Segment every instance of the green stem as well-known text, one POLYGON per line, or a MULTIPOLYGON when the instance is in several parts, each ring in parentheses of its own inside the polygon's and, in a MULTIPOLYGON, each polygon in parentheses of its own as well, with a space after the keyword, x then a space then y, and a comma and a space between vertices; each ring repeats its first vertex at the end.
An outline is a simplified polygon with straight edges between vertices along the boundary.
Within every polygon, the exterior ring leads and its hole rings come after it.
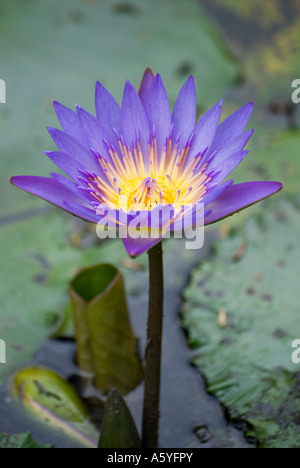
POLYGON ((163 321, 163 260, 162 243, 160 242, 148 251, 149 261, 149 303, 148 322, 147 341, 145 355, 145 375, 143 423, 142 446, 148 448, 157 448, 158 444, 159 415, 160 384, 161 362, 162 329, 163 321))

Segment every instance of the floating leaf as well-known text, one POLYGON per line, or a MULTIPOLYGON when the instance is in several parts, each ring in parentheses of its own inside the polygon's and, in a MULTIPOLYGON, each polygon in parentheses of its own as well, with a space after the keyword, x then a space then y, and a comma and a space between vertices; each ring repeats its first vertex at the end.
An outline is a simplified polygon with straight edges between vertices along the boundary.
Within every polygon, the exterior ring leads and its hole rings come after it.
POLYGON ((125 402, 120 394, 117 390, 113 389, 108 394, 107 399, 99 444, 99 448, 140 448, 141 444, 137 430, 132 416, 125 402))
POLYGON ((29 433, 13 435, 6 434, 0 433, 0 448, 15 448, 13 449, 20 448, 53 448, 53 446, 49 445, 40 445, 35 442, 32 438, 31 434, 29 433))
POLYGON ((266 212, 259 222, 253 219, 248 222, 245 228, 216 244, 214 258, 206 261, 193 272, 192 280, 184 294, 186 302, 183 315, 183 323, 189 334, 189 343, 195 351, 194 362, 207 379, 208 391, 212 393, 227 407, 232 418, 245 419, 253 428, 250 433, 257 438, 263 447, 297 447, 300 443, 298 420, 300 406, 299 393, 299 367, 292 363, 292 341, 298 338, 299 304, 300 250, 299 246, 300 228, 299 211, 286 203, 280 203, 274 213, 266 212), (226 324, 221 328, 218 319, 222 310, 226 313, 226 324))
POLYGON ((141 364, 136 355, 136 339, 131 328, 127 307, 122 276, 115 266, 104 264, 86 269, 79 273, 70 284, 70 293, 73 309, 78 350, 78 364, 83 371, 95 374, 95 383, 102 392, 106 392, 112 388, 117 388, 121 393, 125 394, 134 389, 141 381, 143 373, 141 364))
POLYGON ((87 411, 73 387, 53 371, 39 367, 30 367, 22 370, 13 375, 11 379, 11 391, 21 404, 27 410, 36 418, 57 430, 61 430, 67 435, 75 439, 88 447, 95 447, 95 440, 97 440, 98 434, 96 430, 89 421, 87 411))

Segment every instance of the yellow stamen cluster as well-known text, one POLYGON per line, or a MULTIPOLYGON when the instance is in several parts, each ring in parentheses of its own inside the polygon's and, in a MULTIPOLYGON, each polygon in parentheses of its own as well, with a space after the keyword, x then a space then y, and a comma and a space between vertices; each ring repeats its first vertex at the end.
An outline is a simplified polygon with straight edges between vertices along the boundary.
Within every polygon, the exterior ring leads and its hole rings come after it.
POLYGON ((98 161, 106 176, 107 182, 99 176, 90 184, 90 188, 97 189, 91 193, 101 204, 113 209, 122 209, 127 212, 131 209, 138 211, 145 209, 150 210, 160 204, 170 204, 179 208, 183 206, 195 204, 200 201, 206 191, 206 183, 210 180, 204 171, 205 164, 197 170, 196 169, 199 164, 199 157, 193 158, 185 168, 190 146, 186 146, 178 152, 178 144, 172 145, 171 138, 164 147, 160 159, 158 156, 156 139, 154 137, 152 144, 148 143, 148 168, 145 165, 141 146, 138 142, 132 152, 120 139, 119 144, 122 160, 116 151, 110 148, 111 163, 100 157, 98 161))

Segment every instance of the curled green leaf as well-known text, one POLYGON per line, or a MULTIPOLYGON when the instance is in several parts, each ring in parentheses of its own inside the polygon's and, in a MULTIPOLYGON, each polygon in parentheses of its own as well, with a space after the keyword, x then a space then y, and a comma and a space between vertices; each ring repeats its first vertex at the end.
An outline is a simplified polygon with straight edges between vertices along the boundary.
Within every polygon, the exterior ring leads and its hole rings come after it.
POLYGON ((122 276, 116 267, 108 264, 102 264, 84 270, 78 274, 70 284, 70 293, 74 316, 76 340, 78 349, 77 358, 79 366, 82 370, 95 376, 95 384, 103 393, 107 392, 112 388, 116 388, 124 395, 135 388, 141 382, 143 375, 142 365, 136 354, 136 339, 131 327, 127 306, 122 276))

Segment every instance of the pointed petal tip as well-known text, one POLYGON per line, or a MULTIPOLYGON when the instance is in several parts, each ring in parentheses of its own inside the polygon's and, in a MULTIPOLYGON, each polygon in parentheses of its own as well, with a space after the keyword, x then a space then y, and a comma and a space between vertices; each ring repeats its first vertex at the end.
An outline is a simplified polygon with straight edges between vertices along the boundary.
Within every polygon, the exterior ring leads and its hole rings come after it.
POLYGON ((154 81, 163 82, 162 78, 160 74, 161 73, 157 73, 154 78, 154 81))
POLYGON ((10 182, 14 185, 20 188, 28 181, 28 182, 32 180, 39 179, 39 176, 23 175, 19 175, 21 176, 14 176, 10 178, 10 182))
POLYGON ((222 109, 224 98, 221 98, 217 103, 208 109, 204 115, 209 114, 207 113, 213 112, 220 116, 222 112, 222 109))
POLYGON ((53 101, 53 106, 55 110, 60 109, 65 109, 63 108, 70 109, 67 107, 63 104, 57 101, 53 101))
POLYGON ((155 77, 153 71, 149 68, 147 68, 144 73, 139 87, 138 94, 142 102, 144 103, 146 99, 149 89, 155 77))
POLYGON ((9 180, 12 185, 17 188, 26 191, 28 191, 26 185, 27 177, 29 181, 29 177, 30 178, 35 176, 14 176, 9 179, 9 180))
POLYGON ((138 255, 138 253, 133 249, 132 245, 127 243, 127 239, 123 239, 123 244, 126 251, 128 255, 132 258, 136 258, 138 255))
POLYGON ((20 176, 14 176, 9 179, 9 180, 12 185, 17 186, 16 181, 16 179, 20 176))
MULTIPOLYGON (((283 189, 283 185, 281 182, 275 181, 256 181, 252 182, 245 182, 244 184, 246 187, 249 183, 249 187, 256 185, 257 189, 257 191, 260 191, 260 199, 262 200, 278 192, 283 189)), ((243 185, 241 184, 236 184, 239 185, 243 185)))
POLYGON ((133 239, 129 236, 122 239, 123 241, 124 246, 127 253, 130 257, 135 258, 140 255, 146 252, 151 248, 162 240, 162 238, 143 238, 133 239))
POLYGON ((147 67, 144 72, 144 76, 146 75, 150 75, 154 78, 155 75, 154 74, 151 68, 149 67, 147 67))
POLYGON ((189 86, 187 87, 193 88, 196 94, 196 89, 195 80, 193 75, 190 75, 188 79, 186 81, 184 85, 185 87, 189 86))
POLYGON ((220 196, 216 198, 208 205, 211 210, 211 214, 206 217, 205 224, 211 224, 223 219, 236 213, 279 192, 283 187, 282 183, 275 181, 251 181, 253 182, 248 182, 232 185, 225 190, 220 196))
POLYGON ((53 127, 47 126, 46 128, 51 137, 52 137, 53 134, 57 131, 59 130, 53 127))
POLYGON ((154 80, 155 76, 151 68, 146 68, 143 74, 143 75, 140 86, 140 90, 141 92, 141 88, 146 84, 148 85, 154 80))
POLYGON ((127 79, 125 83, 123 95, 123 100, 124 98, 124 97, 130 95, 128 94, 134 92, 135 95, 137 92, 131 82, 127 79))
POLYGON ((31 181, 39 178, 38 176, 22 175, 18 176, 14 176, 10 178, 10 183, 14 186, 22 190, 27 191, 30 193, 28 189, 31 184, 31 181))
POLYGON ((104 90, 102 89, 106 90, 105 86, 99 81, 96 81, 95 87, 96 89, 96 94, 97 92, 97 91, 102 90, 104 90))
POLYGON ((277 182, 276 181, 272 182, 269 182, 273 184, 274 188, 274 193, 276 193, 283 189, 283 184, 281 182, 277 182))
POLYGON ((244 111, 245 113, 248 117, 248 119, 249 119, 254 107, 254 101, 253 103, 252 101, 248 103, 243 106, 239 109, 238 109, 237 113, 239 111, 244 111))

